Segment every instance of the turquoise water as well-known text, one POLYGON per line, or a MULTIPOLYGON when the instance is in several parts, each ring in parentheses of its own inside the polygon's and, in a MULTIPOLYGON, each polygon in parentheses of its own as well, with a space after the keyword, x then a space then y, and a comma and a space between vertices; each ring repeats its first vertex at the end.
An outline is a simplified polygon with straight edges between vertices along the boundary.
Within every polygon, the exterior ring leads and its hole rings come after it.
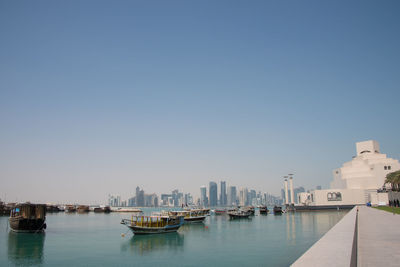
POLYGON ((275 216, 271 214, 254 216, 251 220, 238 220, 230 221, 228 217, 223 215, 212 215, 206 219, 204 224, 185 225, 179 229, 178 233, 142 236, 134 236, 127 228, 119 223, 122 218, 130 218, 130 214, 113 213, 109 214, 67 214, 63 213, 47 215, 47 229, 45 234, 17 234, 9 231, 7 217, 0 217, 0 266, 12 266, 16 265, 25 266, 37 265, 46 266, 122 266, 150 265, 183 266, 241 266, 245 265, 254 266, 288 266, 304 253, 315 242, 345 215, 347 211, 326 211, 322 212, 303 212, 283 214, 275 216), (126 233, 125 238, 120 234, 126 233))

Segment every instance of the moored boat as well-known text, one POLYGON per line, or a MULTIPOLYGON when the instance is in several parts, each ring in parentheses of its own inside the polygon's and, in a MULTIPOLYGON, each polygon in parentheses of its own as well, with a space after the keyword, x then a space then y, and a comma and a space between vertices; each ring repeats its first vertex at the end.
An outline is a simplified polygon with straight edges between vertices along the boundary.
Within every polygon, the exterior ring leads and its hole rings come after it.
POLYGON ((94 207, 93 210, 95 213, 103 213, 103 211, 104 213, 103 208, 99 207, 94 207))
POLYGON ((148 234, 156 234, 176 232, 180 228, 184 222, 183 216, 132 216, 131 220, 127 219, 122 219, 121 224, 123 224, 130 228, 135 235, 148 234))
POLYGON ((90 208, 89 210, 89 206, 85 205, 80 205, 79 207, 78 205, 77 212, 80 213, 85 213, 89 212, 90 208))
POLYGON ((60 210, 58 206, 49 204, 47 205, 46 206, 46 211, 47 213, 60 212, 60 210))
POLYGON ((110 206, 105 206, 103 209, 104 213, 110 213, 111 211, 111 210, 110 206))
POLYGON ((268 210, 267 206, 260 206, 259 208, 259 212, 260 214, 264 214, 264 215, 268 214, 269 210, 268 210))
POLYGON ((9 222, 11 230, 15 232, 22 232, 29 233, 42 232, 47 227, 45 222, 46 218, 46 204, 38 204, 24 203, 22 204, 17 204, 11 211, 9 222))
POLYGON ((278 206, 274 206, 273 210, 276 215, 282 214, 282 207, 278 206))
POLYGON ((228 214, 231 220, 232 219, 243 219, 250 218, 248 217, 252 214, 248 211, 242 210, 238 210, 236 211, 229 211, 228 214))
POLYGON ((110 207, 108 206, 104 206, 106 207, 96 207, 92 210, 96 213, 110 213, 111 211, 110 207))
POLYGON ((66 205, 65 208, 65 212, 70 213, 76 212, 76 206, 74 205, 66 205))
POLYGON ((205 219, 208 211, 204 209, 190 209, 192 210, 176 211, 169 211, 168 214, 172 216, 180 216, 184 217, 184 222, 186 223, 203 222, 205 219))

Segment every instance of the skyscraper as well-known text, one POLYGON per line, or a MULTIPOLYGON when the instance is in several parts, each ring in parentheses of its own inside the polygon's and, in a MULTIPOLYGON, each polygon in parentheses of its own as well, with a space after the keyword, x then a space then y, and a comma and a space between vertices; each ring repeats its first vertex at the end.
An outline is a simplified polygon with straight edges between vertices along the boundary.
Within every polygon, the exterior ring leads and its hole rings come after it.
POLYGON ((192 205, 193 203, 193 198, 190 193, 186 193, 184 196, 184 205, 192 205))
POLYGON ((167 206, 169 205, 168 198, 169 198, 171 197, 172 199, 172 195, 170 194, 161 194, 161 205, 167 206))
POLYGON ((201 186, 200 189, 200 205, 204 207, 208 206, 207 195, 207 191, 206 186, 201 186))
POLYGON ((230 206, 235 206, 236 204, 236 199, 237 195, 236 188, 235 186, 229 186, 228 188, 227 205, 230 206))
POLYGON ((153 194, 148 195, 144 195, 145 202, 145 206, 148 207, 158 207, 158 197, 157 195, 153 193, 153 194))
POLYGON ((144 207, 145 205, 145 197, 144 190, 140 190, 138 196, 136 200, 136 205, 139 207, 144 207))
POLYGON ((255 195, 257 195, 255 190, 253 189, 252 188, 248 194, 248 201, 247 205, 253 205, 253 200, 255 200, 257 196, 255 195))
POLYGON ((241 188, 239 194, 239 202, 240 206, 247 206, 248 204, 248 189, 246 188, 241 188))
POLYGON ((138 204, 139 200, 140 188, 138 185, 136 188, 135 201, 135 205, 138 206, 139 206, 139 202, 138 204))
POLYGON ((180 190, 176 189, 172 191, 172 196, 174 203, 175 208, 177 206, 179 206, 179 200, 178 202, 179 198, 179 191, 180 190))
POLYGON ((227 200, 226 187, 226 183, 225 181, 221 181, 220 184, 220 200, 219 202, 220 206, 226 206, 227 204, 227 200))
POLYGON ((209 184, 209 205, 210 207, 214 207, 218 205, 217 201, 218 199, 217 189, 217 185, 216 183, 211 181, 209 184))
POLYGON ((112 206, 117 207, 121 205, 121 198, 122 197, 118 196, 109 195, 109 199, 108 202, 109 206, 112 206))
POLYGON ((131 207, 135 206, 136 204, 136 198, 134 197, 130 198, 128 200, 128 206, 131 207))

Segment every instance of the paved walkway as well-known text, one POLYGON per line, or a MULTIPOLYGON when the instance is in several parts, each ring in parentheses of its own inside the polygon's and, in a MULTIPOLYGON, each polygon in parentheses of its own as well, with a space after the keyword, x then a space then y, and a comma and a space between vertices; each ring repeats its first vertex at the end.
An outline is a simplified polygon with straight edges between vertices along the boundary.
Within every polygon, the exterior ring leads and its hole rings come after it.
POLYGON ((393 266, 400 266, 400 215, 394 215, 391 213, 373 208, 362 206, 359 207, 358 224, 358 266, 380 266, 384 267, 393 266))
MULTIPOLYGON (((353 246, 355 231, 357 211, 355 207, 347 214, 318 241, 296 261, 292 265, 292 267, 322 267, 320 266, 329 267, 345 266, 347 267, 352 265, 353 246)), ((355 262, 353 266, 356 266, 355 262)))

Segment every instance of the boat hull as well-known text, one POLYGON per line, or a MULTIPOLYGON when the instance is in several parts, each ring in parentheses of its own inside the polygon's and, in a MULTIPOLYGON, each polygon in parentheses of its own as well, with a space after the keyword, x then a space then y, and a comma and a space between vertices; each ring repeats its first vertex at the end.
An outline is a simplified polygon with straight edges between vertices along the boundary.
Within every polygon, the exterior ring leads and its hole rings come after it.
POLYGON ((248 219, 250 215, 250 214, 243 215, 233 214, 229 214, 230 219, 248 219))
POLYGON ((28 219, 22 218, 14 217, 9 219, 10 226, 11 230, 15 232, 30 233, 41 232, 45 230, 46 228, 46 224, 44 219, 28 219))
POLYGON ((184 218, 184 222, 187 223, 200 223, 204 221, 206 217, 207 216, 197 216, 199 217, 194 217, 184 218))
POLYGON ((78 210, 74 207, 66 207, 65 210, 66 213, 74 213, 78 210))
POLYGON ((281 207, 279 206, 275 206, 273 209, 274 215, 281 215, 282 213, 283 212, 281 207))
POLYGON ((135 235, 139 235, 156 234, 170 233, 177 232, 181 225, 173 225, 175 226, 157 227, 146 227, 132 226, 128 226, 132 231, 135 235))
POLYGON ((259 214, 266 215, 267 215, 269 211, 267 206, 260 206, 259 209, 259 214))
POLYGON ((101 208, 94 208, 93 212, 94 211, 96 213, 102 213, 105 211, 101 208))

